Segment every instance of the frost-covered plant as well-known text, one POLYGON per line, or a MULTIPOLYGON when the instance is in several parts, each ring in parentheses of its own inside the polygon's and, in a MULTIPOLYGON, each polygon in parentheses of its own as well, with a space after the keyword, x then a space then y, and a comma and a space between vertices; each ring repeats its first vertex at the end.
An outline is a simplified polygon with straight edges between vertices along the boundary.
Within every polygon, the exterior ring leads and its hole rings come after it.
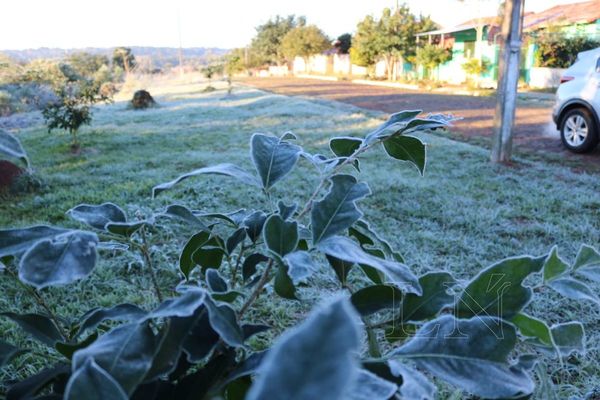
MULTIPOLYGON (((547 351, 562 357, 583 347, 583 326, 577 321, 552 326, 523 312, 540 286, 548 286, 568 298, 600 301, 582 279, 600 280, 600 253, 583 246, 572 266, 564 262, 554 248, 548 256, 508 258, 484 269, 466 283, 460 283, 448 271, 432 271, 418 277, 404 264, 403 257, 366 222, 356 203, 371 194, 368 184, 357 179, 363 153, 380 148, 393 159, 411 162, 423 173, 425 166, 425 145, 412 133, 448 125, 449 118, 437 115, 418 118, 419 110, 393 114, 388 121, 364 137, 334 137, 329 143, 331 155, 310 154, 297 144, 294 134, 251 136, 251 157, 256 171, 251 172, 230 163, 201 168, 153 188, 154 197, 192 177, 209 174, 231 177, 264 193, 267 209, 245 209, 227 213, 194 211, 182 205, 172 205, 149 220, 130 220, 122 209, 111 203, 75 206, 67 214, 92 230, 77 230, 46 226, 0 230, 0 257, 5 265, 5 279, 12 279, 39 304, 39 313, 1 313, 64 358, 37 374, 11 386, 7 398, 32 398, 39 394, 75 399, 370 399, 434 399, 436 388, 430 380, 433 376, 483 398, 519 398, 528 396, 535 390, 531 372, 536 360, 532 352, 547 351), (106 308, 93 308, 74 320, 55 314, 43 296, 44 287, 70 284, 91 274, 99 251, 120 249, 141 254, 154 285, 157 305, 149 310, 133 304, 119 304, 106 308), (302 301, 300 288, 315 274, 335 275, 342 293, 314 311, 304 322, 282 334, 270 349, 257 351, 248 339, 270 328, 254 318, 260 296, 302 301), (180 253, 178 267, 182 280, 167 298, 157 282, 147 234, 177 220, 195 229, 180 253), (302 158, 316 167, 320 178, 314 190, 290 205, 276 200, 273 188, 284 180, 302 158)), ((3 364, 27 351, 1 341, 3 364)))

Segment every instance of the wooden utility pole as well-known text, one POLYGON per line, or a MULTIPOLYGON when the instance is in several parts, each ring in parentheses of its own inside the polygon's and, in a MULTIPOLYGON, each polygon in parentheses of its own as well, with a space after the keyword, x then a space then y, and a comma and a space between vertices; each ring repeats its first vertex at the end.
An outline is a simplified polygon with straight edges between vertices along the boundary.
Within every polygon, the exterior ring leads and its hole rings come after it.
POLYGON ((504 18, 502 29, 503 45, 499 65, 499 72, 497 94, 497 100, 494 123, 494 133, 492 146, 491 161, 495 163, 505 163, 510 161, 512 148, 512 138, 515 115, 519 74, 523 24, 524 6, 525 0, 506 0, 504 18))

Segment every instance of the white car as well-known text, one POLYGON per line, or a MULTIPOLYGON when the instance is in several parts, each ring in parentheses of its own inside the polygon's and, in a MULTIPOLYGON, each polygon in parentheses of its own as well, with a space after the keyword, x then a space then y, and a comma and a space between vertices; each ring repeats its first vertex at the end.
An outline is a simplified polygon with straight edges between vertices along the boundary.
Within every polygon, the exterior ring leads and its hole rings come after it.
POLYGON ((556 101, 553 111, 553 118, 560 133, 562 142, 566 148, 574 152, 581 153, 592 151, 598 144, 600 136, 600 48, 580 53, 576 61, 564 74, 561 79, 561 83, 556 94, 556 101))

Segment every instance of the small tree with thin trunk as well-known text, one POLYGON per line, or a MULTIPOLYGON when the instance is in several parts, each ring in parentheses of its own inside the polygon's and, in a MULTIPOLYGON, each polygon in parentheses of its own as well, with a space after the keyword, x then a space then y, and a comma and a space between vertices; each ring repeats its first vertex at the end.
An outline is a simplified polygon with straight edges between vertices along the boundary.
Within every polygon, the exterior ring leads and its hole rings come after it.
POLYGON ((290 62, 296 57, 302 57, 304 61, 308 72, 310 72, 309 61, 309 57, 313 55, 318 54, 332 47, 330 40, 316 25, 309 25, 305 26, 300 26, 293 29, 286 34, 282 40, 281 47, 281 51, 290 62))

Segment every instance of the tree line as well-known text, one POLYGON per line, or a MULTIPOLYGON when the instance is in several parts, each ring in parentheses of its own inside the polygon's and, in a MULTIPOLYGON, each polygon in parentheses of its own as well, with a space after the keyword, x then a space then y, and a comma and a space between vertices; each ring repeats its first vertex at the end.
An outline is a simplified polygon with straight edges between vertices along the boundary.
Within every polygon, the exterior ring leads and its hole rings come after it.
POLYGON ((385 8, 379 17, 368 15, 358 23, 355 34, 345 33, 331 39, 317 25, 307 23, 306 17, 291 15, 284 17, 279 15, 256 27, 256 34, 246 47, 233 49, 226 57, 229 70, 237 71, 291 63, 297 57, 302 57, 307 63, 310 56, 329 50, 338 54, 349 54, 353 63, 360 66, 373 67, 380 59, 385 61, 389 79, 394 79, 396 74, 395 64, 403 61, 419 62, 426 66, 431 66, 433 59, 438 59, 443 63, 446 50, 433 46, 424 46, 422 50, 417 47, 416 33, 440 29, 439 25, 428 16, 414 14, 408 6, 404 5, 393 9, 385 8))

